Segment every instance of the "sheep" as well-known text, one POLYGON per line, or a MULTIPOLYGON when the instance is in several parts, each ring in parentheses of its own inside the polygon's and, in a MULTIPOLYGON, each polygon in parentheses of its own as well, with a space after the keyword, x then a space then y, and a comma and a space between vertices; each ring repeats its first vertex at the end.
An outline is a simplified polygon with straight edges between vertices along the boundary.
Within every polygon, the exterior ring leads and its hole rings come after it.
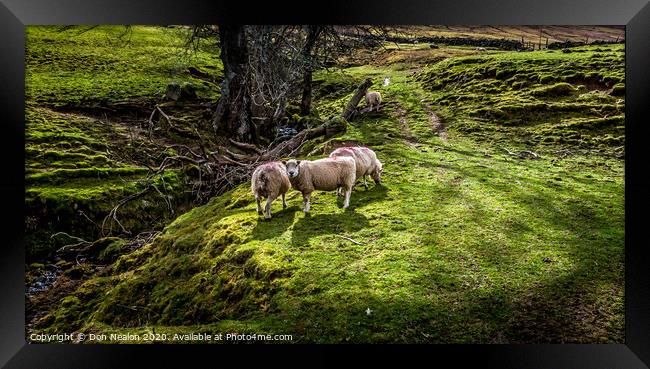
POLYGON ((478 51, 486 51, 486 48, 482 47, 476 47, 475 50, 478 51))
POLYGON ((383 168, 382 163, 378 160, 374 151, 366 147, 340 147, 333 151, 328 157, 351 157, 355 159, 356 169, 356 176, 355 181, 362 178, 366 190, 368 187, 366 180, 366 175, 370 175, 377 184, 379 184, 381 175, 383 168))
POLYGON ((261 165, 256 168, 252 175, 252 182, 251 186, 252 192, 256 200, 258 214, 263 214, 260 201, 263 197, 267 199, 264 213, 267 220, 271 219, 271 203, 281 194, 283 205, 283 209, 287 207, 285 196, 286 192, 292 187, 288 177, 285 166, 280 162, 269 162, 261 165))
POLYGON ((379 111, 381 100, 381 96, 379 92, 373 91, 375 92, 370 92, 366 93, 365 98, 366 103, 369 108, 370 113, 374 107, 376 106, 376 111, 379 111))
POLYGON ((343 188, 345 192, 345 198, 343 208, 348 209, 351 191, 356 179, 356 170, 355 159, 348 157, 335 157, 333 158, 326 158, 312 161, 306 160, 289 160, 285 162, 286 168, 292 187, 301 192, 303 196, 304 212, 308 213, 310 209, 310 199, 311 193, 315 190, 323 190, 328 191, 343 188))
POLYGON ((350 156, 355 158, 355 163, 357 166, 356 179, 362 178, 366 189, 368 188, 366 178, 367 175, 371 176, 377 185, 381 183, 381 175, 383 171, 383 165, 378 159, 374 151, 366 147, 344 147, 334 150, 330 155, 331 157, 336 156, 350 156))

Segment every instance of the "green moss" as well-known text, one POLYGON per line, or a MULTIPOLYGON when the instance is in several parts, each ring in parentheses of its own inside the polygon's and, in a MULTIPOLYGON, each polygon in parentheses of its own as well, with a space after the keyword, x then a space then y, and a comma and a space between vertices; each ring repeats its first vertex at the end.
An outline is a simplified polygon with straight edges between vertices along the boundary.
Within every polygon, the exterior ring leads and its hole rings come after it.
POLYGON ((556 83, 556 84, 535 89, 531 91, 531 94, 535 96, 549 97, 568 96, 573 94, 577 91, 573 86, 568 83, 556 83))
POLYGON ((356 77, 341 71, 333 71, 331 72, 319 71, 313 74, 314 94, 316 98, 321 98, 326 96, 331 99, 334 98, 338 98, 351 92, 360 84, 362 80, 356 77))
POLYGON ((625 96, 625 85, 622 83, 617 83, 617 84, 613 86, 611 93, 612 96, 625 96))
POLYGON ((547 84, 555 81, 555 77, 551 75, 540 75, 539 78, 539 83, 543 84, 547 84))
POLYGON ((128 246, 128 241, 117 237, 110 237, 105 239, 99 240, 104 244, 100 246, 101 250, 98 256, 98 260, 102 262, 107 262, 115 260, 117 256, 121 255, 124 251, 125 247, 128 246))
POLYGON ((146 168, 84 168, 80 169, 57 169, 52 171, 39 173, 26 176, 26 185, 47 184, 60 184, 68 181, 72 178, 93 178, 100 179, 110 177, 118 177, 122 176, 127 177, 141 174, 145 174, 150 171, 146 168))
POLYGON ((26 28, 26 99, 54 105, 89 104, 94 101, 119 100, 141 97, 147 99, 161 97, 169 81, 193 82, 200 96, 212 99, 216 97, 214 90, 222 76, 222 68, 217 55, 204 44, 194 53, 188 53, 185 44, 188 30, 143 26, 132 26, 129 30, 122 26, 100 26, 90 31, 81 33, 84 27, 74 27, 64 32, 54 26, 31 26, 26 28), (210 72, 215 81, 206 87, 205 83, 189 72, 189 67, 210 72))

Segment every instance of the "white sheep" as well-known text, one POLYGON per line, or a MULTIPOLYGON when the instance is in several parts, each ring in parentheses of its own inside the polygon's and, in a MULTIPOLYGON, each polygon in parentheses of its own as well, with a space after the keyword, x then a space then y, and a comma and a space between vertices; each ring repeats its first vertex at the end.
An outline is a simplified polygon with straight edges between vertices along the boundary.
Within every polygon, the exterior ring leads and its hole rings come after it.
POLYGON ((486 51, 486 48, 482 47, 476 47, 475 50, 478 51, 486 51))
POLYGON ((292 187, 301 192, 303 196, 304 208, 305 213, 309 212, 310 208, 310 199, 311 193, 315 190, 322 190, 329 191, 343 188, 345 192, 345 198, 343 208, 348 208, 351 191, 356 179, 356 170, 355 159, 348 157, 335 157, 333 158, 326 158, 312 161, 306 160, 289 160, 285 162, 286 168, 292 187))
POLYGON ((369 108, 370 108, 369 111, 372 111, 373 107, 376 107, 376 111, 379 111, 381 101, 381 95, 379 92, 373 91, 375 92, 370 92, 366 93, 365 98, 366 103, 369 108))
POLYGON ((355 159, 356 171, 356 176, 355 180, 362 179, 366 190, 368 187, 366 180, 367 175, 371 176, 376 183, 380 184, 381 175, 383 168, 382 164, 378 159, 374 151, 366 147, 340 147, 333 151, 328 157, 351 157, 355 159))
POLYGON ((268 162, 257 167, 253 173, 251 188, 257 203, 257 210, 259 215, 263 214, 261 207, 261 199, 265 198, 267 199, 264 212, 266 220, 271 219, 271 203, 280 195, 282 196, 283 208, 286 208, 285 194, 292 187, 288 177, 285 166, 280 162, 268 162))

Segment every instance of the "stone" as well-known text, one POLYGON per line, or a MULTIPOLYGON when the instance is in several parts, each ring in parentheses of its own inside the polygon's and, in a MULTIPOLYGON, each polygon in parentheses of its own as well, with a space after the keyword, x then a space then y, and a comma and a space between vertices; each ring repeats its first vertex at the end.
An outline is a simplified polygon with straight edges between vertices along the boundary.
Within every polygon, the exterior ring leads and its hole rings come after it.
POLYGON ((181 87, 179 84, 175 82, 170 82, 167 86, 165 94, 165 99, 170 100, 176 101, 177 100, 181 97, 181 87))
POLYGON ((197 97, 196 90, 195 86, 191 83, 184 83, 181 87, 181 93, 180 95, 182 100, 195 100, 197 97))

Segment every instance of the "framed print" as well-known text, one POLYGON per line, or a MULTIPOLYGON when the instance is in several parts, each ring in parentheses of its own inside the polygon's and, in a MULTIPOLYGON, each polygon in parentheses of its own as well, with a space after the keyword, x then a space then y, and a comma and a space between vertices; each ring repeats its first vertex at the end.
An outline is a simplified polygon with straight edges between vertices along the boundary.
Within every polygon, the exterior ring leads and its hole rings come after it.
POLYGON ((191 365, 189 357, 282 360, 302 350, 308 357, 333 358, 341 350, 370 361, 405 353, 498 367, 644 368, 650 363, 648 258, 643 235, 647 202, 645 172, 650 7, 645 1, 447 2, 309 4, 320 13, 286 5, 158 1, 123 2, 3 1, 0 99, 6 132, 3 136, 5 207, 1 322, 4 336, 0 361, 8 367, 122 367, 134 354, 167 365, 191 365))

